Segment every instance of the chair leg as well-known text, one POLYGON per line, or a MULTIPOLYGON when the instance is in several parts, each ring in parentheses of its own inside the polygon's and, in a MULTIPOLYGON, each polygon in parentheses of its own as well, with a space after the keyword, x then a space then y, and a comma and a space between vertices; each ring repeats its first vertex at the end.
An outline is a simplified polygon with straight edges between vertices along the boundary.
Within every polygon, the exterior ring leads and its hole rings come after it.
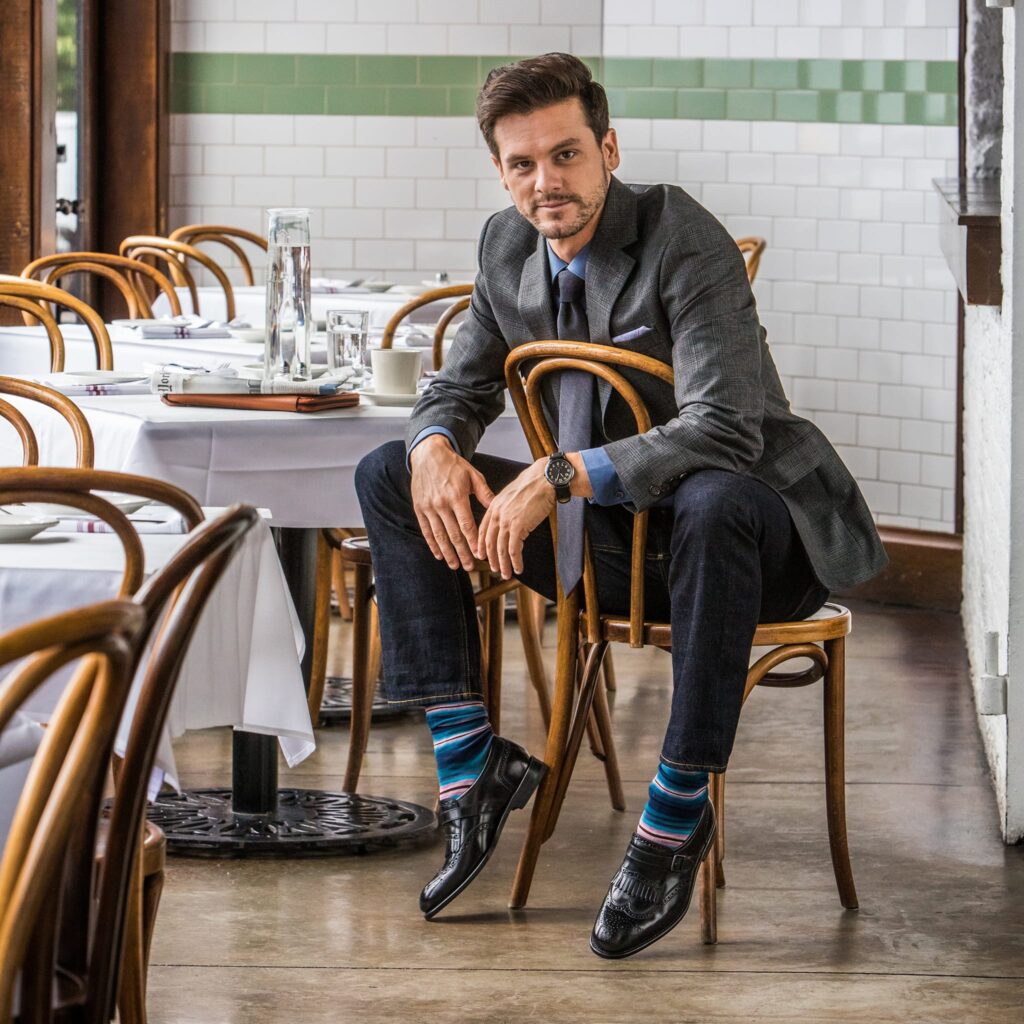
POLYGON ((327 657, 329 644, 331 577, 331 551, 322 533, 318 531, 315 577, 315 599, 310 682, 307 699, 311 723, 317 725, 325 686, 327 657))
POLYGON ((848 909, 857 909, 859 905, 849 856, 845 804, 845 759, 844 736, 845 682, 845 638, 836 638, 825 643, 828 666, 823 680, 826 802, 830 848, 835 877, 842 905, 848 909))
POLYGON ((544 841, 548 840, 554 831, 575 766, 584 734, 591 719, 591 713, 595 692, 598 688, 600 664, 607 647, 606 641, 591 645, 586 651, 585 662, 580 678, 578 694, 556 789, 554 793, 544 833, 544 841))
POLYGON ((602 666, 605 687, 608 693, 617 691, 617 685, 614 662, 611 649, 606 654, 602 666))
POLYGON ((717 943, 717 900, 716 869, 717 861, 716 850, 717 844, 713 843, 699 870, 700 902, 700 921, 701 939, 704 944, 712 945, 717 943))
POLYGON ((725 773, 711 773, 710 777, 711 795, 716 816, 717 827, 716 846, 716 886, 721 889, 726 884, 723 864, 725 853, 725 773))
POLYGON ((545 729, 550 728, 551 714, 551 703, 540 637, 534 612, 534 594, 522 585, 516 589, 517 616, 524 653, 531 683, 536 693, 545 729))
POLYGON ((559 601, 558 633, 551 720, 548 732, 545 756, 548 771, 535 797, 526 838, 521 852, 509 900, 510 908, 517 909, 526 906, 541 845, 544 841, 547 821, 565 758, 576 687, 576 667, 578 655, 578 630, 579 600, 575 593, 559 601))
POLYGON ((145 984, 146 973, 145 966, 147 961, 143 919, 144 913, 143 884, 141 864, 142 852, 140 843, 130 887, 125 922, 117 1002, 119 1019, 122 1024, 146 1024, 145 984))
POLYGON ((345 621, 352 621, 352 609, 348 594, 347 577, 344 561, 339 551, 333 551, 332 556, 332 587, 337 597, 340 617, 345 621))
MULTIPOLYGON (((601 741, 604 752, 603 764, 611 803, 614 810, 622 812, 627 808, 617 757, 617 753, 611 728, 611 720, 605 687, 607 676, 599 680, 595 689, 592 713, 601 741)), ((605 652, 602 668, 606 664, 611 650, 605 652)))
POLYGON ((367 744, 372 715, 373 694, 376 676, 371 674, 371 631, 373 622, 370 566, 355 564, 353 568, 354 574, 353 621, 352 634, 352 704, 350 720, 350 736, 343 791, 352 793, 356 791, 367 744))
POLYGON ((143 926, 144 984, 147 976, 153 936, 155 929, 157 913, 164 885, 165 874, 163 870, 144 877, 143 884, 143 901, 142 916, 143 926))
POLYGON ((484 610, 484 626, 486 658, 484 689, 489 720, 495 733, 500 735, 500 725, 502 673, 505 595, 501 594, 496 598, 488 602, 484 610))

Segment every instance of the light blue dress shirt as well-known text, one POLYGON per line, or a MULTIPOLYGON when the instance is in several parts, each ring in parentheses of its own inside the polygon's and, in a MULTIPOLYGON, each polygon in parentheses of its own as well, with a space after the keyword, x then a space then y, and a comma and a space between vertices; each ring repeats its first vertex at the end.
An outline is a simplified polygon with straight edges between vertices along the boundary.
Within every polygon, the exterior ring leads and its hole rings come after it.
MULTIPOLYGON (((613 464, 602 447, 581 450, 580 454, 590 480, 593 496, 590 501, 599 505, 613 505, 625 503, 627 495, 613 464)), ((585 280, 589 246, 585 246, 568 264, 556 255, 548 241, 547 251, 550 274, 552 282, 566 266, 576 276, 585 280)), ((441 426, 429 426, 422 429, 413 440, 410 451, 425 438, 433 434, 443 434, 449 441, 454 449, 458 452, 458 445, 451 431, 441 426)))

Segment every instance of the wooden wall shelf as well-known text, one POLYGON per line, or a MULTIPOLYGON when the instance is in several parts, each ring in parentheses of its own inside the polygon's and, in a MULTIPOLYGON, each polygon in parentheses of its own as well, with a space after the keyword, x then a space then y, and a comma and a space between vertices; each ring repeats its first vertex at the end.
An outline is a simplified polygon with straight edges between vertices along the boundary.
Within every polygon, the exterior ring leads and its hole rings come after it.
POLYGON ((940 245, 965 302, 971 305, 1002 305, 1002 288, 1000 272, 1001 254, 1001 234, 1000 223, 1001 199, 999 178, 968 178, 964 179, 935 179, 934 184, 943 200, 940 229, 940 245))

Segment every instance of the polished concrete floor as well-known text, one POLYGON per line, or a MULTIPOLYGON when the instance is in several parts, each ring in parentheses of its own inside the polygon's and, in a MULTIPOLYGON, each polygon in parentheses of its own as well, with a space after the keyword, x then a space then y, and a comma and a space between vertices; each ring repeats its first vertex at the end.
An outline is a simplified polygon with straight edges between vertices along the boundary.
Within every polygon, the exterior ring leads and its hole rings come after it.
MULTIPOLYGON (((958 620, 954 616, 855 605, 848 653, 847 736, 848 816, 860 911, 843 911, 834 887, 825 828, 819 688, 757 691, 745 709, 729 774, 727 887, 719 893, 719 945, 700 945, 696 908, 670 936, 631 960, 613 963, 596 959, 586 944, 593 918, 635 823, 656 761, 667 709, 668 659, 661 652, 616 649, 615 731, 630 809, 623 815, 610 809, 599 763, 584 753, 557 832, 544 849, 528 909, 510 913, 505 905, 526 817, 512 817, 497 854, 472 887, 432 923, 417 913, 417 894, 442 857, 440 846, 346 858, 282 861, 171 860, 156 933, 150 978, 150 1020, 155 1024, 258 1024, 288 1022, 667 1022, 1015 1022, 1024 1021, 1024 848, 1004 848, 999 838, 995 806, 973 714, 958 620)), ((374 727, 361 789, 431 805, 437 790, 428 735, 420 720, 374 727)), ((503 731, 541 753, 541 718, 527 688, 516 626, 509 624, 503 731)), ((220 731, 188 735, 177 748, 185 785, 225 784, 229 777, 230 735, 220 731)), ((320 731, 320 750, 282 782, 329 789, 340 787, 346 736, 337 729, 320 731)), ((344 668, 344 639, 338 626, 336 667, 344 668)))

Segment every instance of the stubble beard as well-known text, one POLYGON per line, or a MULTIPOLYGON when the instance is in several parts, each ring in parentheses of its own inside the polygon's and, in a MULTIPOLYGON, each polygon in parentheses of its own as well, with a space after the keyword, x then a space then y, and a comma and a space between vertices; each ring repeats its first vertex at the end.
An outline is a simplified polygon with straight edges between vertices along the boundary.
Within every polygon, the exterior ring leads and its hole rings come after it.
POLYGON ((536 200, 531 201, 527 218, 545 238, 553 241, 572 237, 584 229, 598 213, 602 209, 610 181, 610 175, 606 174, 604 184, 587 195, 564 193, 553 193, 536 200), (578 212, 575 218, 569 221, 542 221, 538 214, 538 204, 545 201, 568 201, 577 205, 578 212))

